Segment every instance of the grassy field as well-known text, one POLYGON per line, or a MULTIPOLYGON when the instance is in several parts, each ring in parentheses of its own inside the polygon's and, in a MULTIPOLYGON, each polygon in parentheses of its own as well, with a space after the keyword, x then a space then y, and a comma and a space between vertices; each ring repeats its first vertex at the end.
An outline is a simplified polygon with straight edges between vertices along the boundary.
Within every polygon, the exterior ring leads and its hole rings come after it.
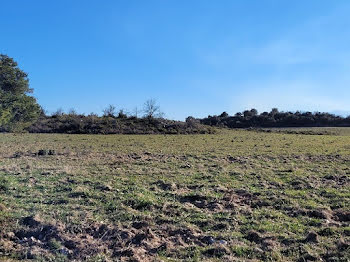
POLYGON ((272 133, 239 130, 224 131, 211 135, 146 135, 142 136, 114 135, 104 136, 100 135, 0 134, 0 260, 13 261, 28 259, 41 261, 349 261, 350 219, 350 131, 340 130, 341 135, 323 135, 272 133))

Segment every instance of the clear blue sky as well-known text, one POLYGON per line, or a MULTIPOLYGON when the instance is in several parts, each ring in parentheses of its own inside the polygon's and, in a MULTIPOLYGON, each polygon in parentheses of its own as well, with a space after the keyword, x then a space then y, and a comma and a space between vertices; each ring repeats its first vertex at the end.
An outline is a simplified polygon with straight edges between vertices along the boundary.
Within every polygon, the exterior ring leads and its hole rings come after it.
POLYGON ((145 100, 155 97, 168 118, 183 120, 188 115, 201 117, 226 111, 231 114, 254 106, 259 112, 276 107, 282 110, 301 110, 350 113, 350 1, 344 0, 206 0, 68 0, 51 1, 45 0, 12 0, 1 2, 1 17, 0 51, 16 59, 22 69, 29 73, 30 83, 39 102, 50 113, 61 107, 65 110, 73 108, 82 113, 99 112, 109 104, 132 111, 135 106, 141 108, 145 100))

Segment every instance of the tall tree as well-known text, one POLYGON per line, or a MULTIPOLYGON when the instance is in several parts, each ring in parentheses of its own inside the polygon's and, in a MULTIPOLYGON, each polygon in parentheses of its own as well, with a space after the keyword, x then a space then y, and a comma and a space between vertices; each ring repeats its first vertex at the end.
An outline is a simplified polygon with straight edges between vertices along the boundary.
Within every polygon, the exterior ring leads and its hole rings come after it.
POLYGON ((28 75, 19 68, 17 63, 11 58, 4 54, 0 54, 0 130, 5 131, 20 131, 31 125, 39 116, 42 111, 41 107, 37 103, 35 97, 28 95, 34 91, 29 86, 29 82, 28 75))

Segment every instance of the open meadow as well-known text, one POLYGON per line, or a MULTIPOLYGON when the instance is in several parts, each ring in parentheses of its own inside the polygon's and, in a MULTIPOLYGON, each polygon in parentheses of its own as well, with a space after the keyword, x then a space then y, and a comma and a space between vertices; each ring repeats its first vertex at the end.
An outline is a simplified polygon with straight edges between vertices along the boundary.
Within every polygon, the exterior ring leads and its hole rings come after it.
POLYGON ((77 135, 35 134, 0 134, 0 261, 14 261, 26 259, 39 261, 350 261, 350 215, 350 130, 338 129, 342 131, 321 135, 306 133, 262 132, 242 130, 219 130, 217 134, 195 135, 77 135))

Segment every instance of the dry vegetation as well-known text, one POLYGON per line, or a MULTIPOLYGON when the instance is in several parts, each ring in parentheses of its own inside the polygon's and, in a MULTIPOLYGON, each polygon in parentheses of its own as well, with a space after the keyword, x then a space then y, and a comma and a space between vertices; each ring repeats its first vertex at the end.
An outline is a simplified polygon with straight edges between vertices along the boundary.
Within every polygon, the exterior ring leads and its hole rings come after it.
POLYGON ((313 135, 257 132, 232 130, 210 135, 148 135, 140 136, 118 135, 103 135, 1 134, 0 139, 0 259, 14 261, 25 259, 42 261, 349 261, 350 217, 350 188, 350 134, 342 130, 342 135, 313 135))

